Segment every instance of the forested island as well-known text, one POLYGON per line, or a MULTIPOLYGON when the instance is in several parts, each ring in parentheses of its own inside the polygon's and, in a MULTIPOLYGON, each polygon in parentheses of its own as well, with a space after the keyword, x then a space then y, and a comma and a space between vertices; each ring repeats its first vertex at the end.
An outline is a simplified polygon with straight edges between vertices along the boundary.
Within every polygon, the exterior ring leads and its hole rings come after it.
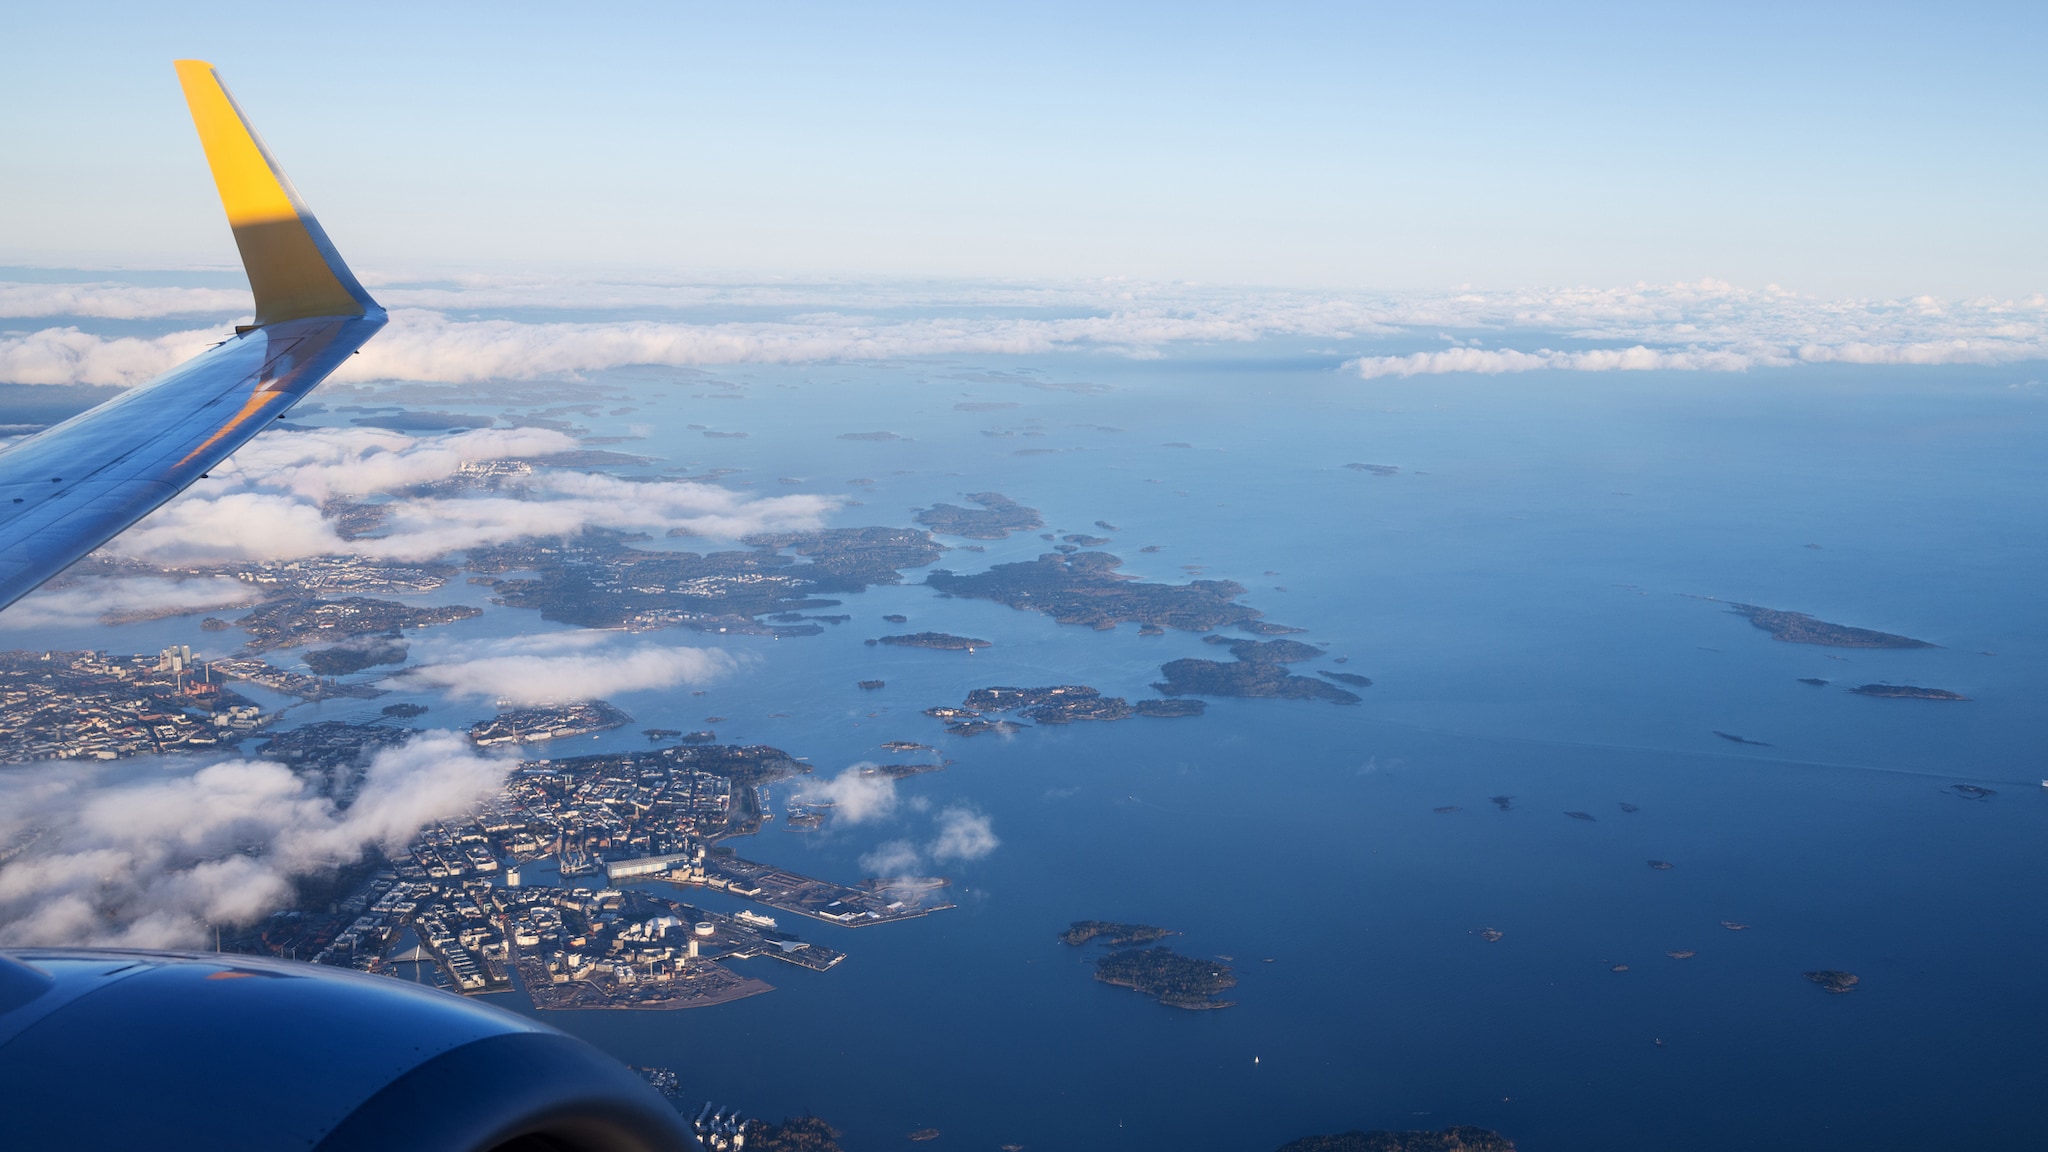
POLYGON ((1004 721, 987 721, 986 714, 1014 712, 1038 724, 1059 725, 1080 721, 1117 721, 1136 716, 1171 718, 1198 716, 1205 710, 1204 702, 1167 699, 1140 700, 1133 704, 1121 697, 1105 696, 1097 689, 1084 685, 1057 685, 1042 687, 993 686, 971 690, 961 707, 937 706, 925 710, 926 714, 948 722, 948 731, 966 736, 1007 727, 1013 731, 1023 726, 1004 721))
MULTIPOLYGON (((1321 699, 1340 704, 1359 704, 1360 696, 1319 679, 1291 674, 1283 665, 1325 655, 1323 649, 1293 640, 1258 641, 1211 636, 1204 641, 1227 647, 1236 658, 1233 662, 1208 661, 1190 658, 1177 659, 1161 666, 1166 679, 1153 686, 1167 696, 1196 695, 1265 698, 1321 699)), ((1320 674, 1364 686, 1371 680, 1354 674, 1324 672, 1320 674)))
POLYGON ((1882 684, 1867 684, 1850 689, 1851 693, 1872 697, 1898 699, 1915 699, 1941 701, 1967 701, 1969 697, 1947 690, 1904 685, 1882 684))
POLYGON ((1150 925, 1093 920, 1075 921, 1060 936, 1060 941, 1071 946, 1080 946, 1093 941, 1115 948, 1150 944, 1178 933, 1172 930, 1150 925))
POLYGON ((1933 644, 1904 636, 1821 621, 1807 614, 1777 610, 1749 604, 1730 604, 1731 612, 1745 616, 1756 627, 1770 633, 1774 639, 1785 642, 1851 648, 1931 648, 1933 644))
POLYGON ((1037 510, 1021 505, 998 492, 969 493, 965 498, 980 508, 969 508, 942 503, 916 513, 916 522, 942 534, 967 538, 993 540, 1005 538, 1013 532, 1040 528, 1043 522, 1037 510))
POLYGON ((374 666, 400 664, 407 660, 408 650, 405 645, 380 635, 360 643, 346 643, 323 649, 309 650, 301 656, 307 667, 316 675, 333 677, 352 674, 374 666))
POLYGON ((1082 624, 1106 631, 1126 621, 1196 632, 1258 619, 1260 611, 1235 602, 1247 589, 1232 581, 1196 580, 1182 586, 1145 582, 1116 574, 1123 560, 1106 552, 1084 551, 1071 554, 1043 553, 1037 560, 999 564, 980 574, 964 575, 942 570, 932 572, 924 583, 945 595, 992 600, 1015 608, 1046 613, 1062 623, 1082 624))
POLYGON ((904 635, 884 635, 873 642, 883 645, 954 651, 991 647, 992 641, 937 632, 921 632, 904 635))
POLYGON ((1194 1010, 1217 1009, 1233 1006, 1234 1002, 1216 999, 1216 994, 1236 985, 1236 980, 1230 965, 1217 961, 1200 960, 1182 955, 1162 946, 1116 951, 1098 960, 1095 977, 1099 981, 1129 988, 1154 997, 1167 1006, 1194 1010))

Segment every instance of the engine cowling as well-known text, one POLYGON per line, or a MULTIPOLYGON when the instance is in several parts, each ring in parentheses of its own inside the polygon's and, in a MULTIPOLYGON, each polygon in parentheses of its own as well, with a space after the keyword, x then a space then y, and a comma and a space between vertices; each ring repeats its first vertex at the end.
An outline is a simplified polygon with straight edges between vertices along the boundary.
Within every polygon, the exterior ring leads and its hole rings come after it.
POLYGON ((520 1016, 454 995, 392 979, 307 964, 234 955, 28 948, 0 954, 0 1130, 8 1147, 58 1149, 361 1152, 697 1152, 699 1145, 674 1109, 635 1074, 584 1042, 520 1016))

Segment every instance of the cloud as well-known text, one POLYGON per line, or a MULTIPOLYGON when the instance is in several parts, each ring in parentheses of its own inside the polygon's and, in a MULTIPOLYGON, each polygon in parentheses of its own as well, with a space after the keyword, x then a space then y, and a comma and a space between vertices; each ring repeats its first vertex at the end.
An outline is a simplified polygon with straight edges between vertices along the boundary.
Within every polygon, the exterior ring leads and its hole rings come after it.
POLYGON ((130 386, 139 384, 196 355, 223 338, 224 329, 209 329, 174 333, 152 339, 132 337, 108 338, 85 333, 74 327, 44 329, 23 335, 0 336, 0 383, 39 385, 66 385, 77 384, 130 386))
POLYGON ((531 536, 573 535, 593 526, 662 535, 674 527, 713 540, 733 540, 752 533, 814 529, 840 501, 834 497, 807 495, 755 497, 697 482, 638 483, 601 473, 539 467, 524 481, 520 495, 422 496, 406 494, 415 487, 455 476, 466 463, 547 455, 573 449, 577 442, 558 432, 539 429, 485 429, 423 439, 393 431, 355 428, 268 432, 255 439, 212 476, 152 514, 108 545, 114 553, 173 566, 348 554, 399 562, 431 559, 462 549, 531 536), (378 536, 345 540, 322 509, 331 498, 392 495, 378 536))
POLYGON ((871 876, 887 878, 911 875, 923 864, 923 855, 914 843, 900 839, 885 842, 860 858, 859 863, 871 876))
POLYGON ((737 669, 740 661, 722 650, 640 644, 629 647, 615 646, 612 634, 600 632, 551 633, 498 643, 496 653, 440 661, 408 669, 400 674, 413 683, 438 688, 453 696, 480 698, 522 705, 592 700, 621 693, 706 684, 737 669))
POLYGON ((990 818, 964 807, 954 806, 942 810, 935 819, 939 829, 939 835, 929 848, 930 855, 937 861, 960 860, 978 860, 990 854, 1001 843, 993 832, 990 818))
POLYGON ((812 781, 805 786, 805 798, 833 805, 835 822, 856 824, 891 816, 897 808, 897 792, 894 779, 872 771, 876 766, 869 761, 851 766, 830 779, 812 781))
POLYGON ((1462 373, 1495 374, 1542 370, 1597 371, 1681 370, 1744 371, 1761 363, 1784 364, 1792 362, 1784 357, 1766 359, 1735 352, 1655 350, 1639 345, 1630 348, 1559 352, 1545 349, 1532 353, 1461 348, 1402 356, 1366 357, 1345 364, 1364 378, 1462 373))
POLYGON ((260 600, 262 593, 231 577, 205 577, 179 580, 150 577, 87 577, 62 586, 45 585, 0 613, 0 629, 108 624, 219 609, 246 607, 260 600))
MULTIPOLYGON (((1723 370, 1816 362, 1993 364, 2048 357, 2048 295, 2014 299, 1819 299, 1772 286, 1750 290, 1712 279, 1677 284, 1389 294, 1250 290, 1170 284, 1082 283, 1023 289, 983 285, 762 285, 470 278, 453 288, 395 288, 381 293, 392 309, 390 325, 335 375, 343 381, 412 380, 452 382, 573 377, 632 364, 682 367, 1082 352, 1151 356, 1170 346, 1300 338, 1359 343, 1446 333, 1467 345, 1476 333, 1538 349, 1363 356, 1353 366, 1367 376, 1535 370, 1723 370), (677 309, 678 319, 532 321, 487 315, 492 310, 665 308, 677 309), (682 315, 742 305, 775 318, 693 324, 682 315), (1600 348, 1590 352, 1556 351, 1561 338, 1600 348)), ((219 337, 219 331, 177 333, 153 339, 97 337, 69 327, 0 338, 0 382, 131 384, 166 369, 219 337)), ((96 285, 20 286, 18 310, 55 308, 62 302, 141 311, 173 302, 96 285)))
POLYGON ((355 803, 342 810, 283 765, 261 760, 224 760, 166 777, 184 766, 176 761, 111 768, 35 765, 0 773, 0 845, 24 846, 0 868, 0 944, 175 948, 201 945, 210 937, 209 925, 245 925, 285 905, 292 893, 292 878, 358 860, 370 846, 398 853, 428 821, 457 817, 496 794, 512 762, 479 756, 458 733, 428 732, 378 754, 366 769, 355 803))
POLYGON ((914 875, 929 863, 963 862, 984 859, 1001 844, 993 831, 991 818, 963 805, 949 805, 934 815, 935 836, 923 845, 905 837, 885 842, 860 858, 860 865, 873 876, 887 878, 914 875))
POLYGON ((75 283, 29 283, 0 281, 0 317, 17 318, 68 316, 131 320, 183 315, 203 315, 237 319, 250 316, 254 308, 251 294, 245 289, 145 286, 107 281, 75 283))

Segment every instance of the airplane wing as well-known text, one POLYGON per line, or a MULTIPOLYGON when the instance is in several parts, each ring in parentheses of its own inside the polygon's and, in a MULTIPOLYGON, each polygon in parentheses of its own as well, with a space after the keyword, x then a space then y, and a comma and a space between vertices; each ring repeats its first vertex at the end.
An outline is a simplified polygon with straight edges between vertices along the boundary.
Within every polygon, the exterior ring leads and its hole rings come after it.
POLYGON ((0 452, 0 609, 10 604, 95 549, 187 487, 290 408, 385 324, 385 311, 364 291, 209 63, 187 60, 175 64, 256 299, 254 325, 238 329, 233 338, 146 384, 0 452))

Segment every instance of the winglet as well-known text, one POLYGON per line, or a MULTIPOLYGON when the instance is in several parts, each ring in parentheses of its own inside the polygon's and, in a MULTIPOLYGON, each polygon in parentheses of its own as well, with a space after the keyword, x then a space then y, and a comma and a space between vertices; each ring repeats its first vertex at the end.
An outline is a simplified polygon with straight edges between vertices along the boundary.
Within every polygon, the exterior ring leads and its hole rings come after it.
POLYGON ((309 317, 362 316, 378 307, 344 262, 208 62, 181 59, 174 63, 247 272, 254 297, 256 325, 309 317))

